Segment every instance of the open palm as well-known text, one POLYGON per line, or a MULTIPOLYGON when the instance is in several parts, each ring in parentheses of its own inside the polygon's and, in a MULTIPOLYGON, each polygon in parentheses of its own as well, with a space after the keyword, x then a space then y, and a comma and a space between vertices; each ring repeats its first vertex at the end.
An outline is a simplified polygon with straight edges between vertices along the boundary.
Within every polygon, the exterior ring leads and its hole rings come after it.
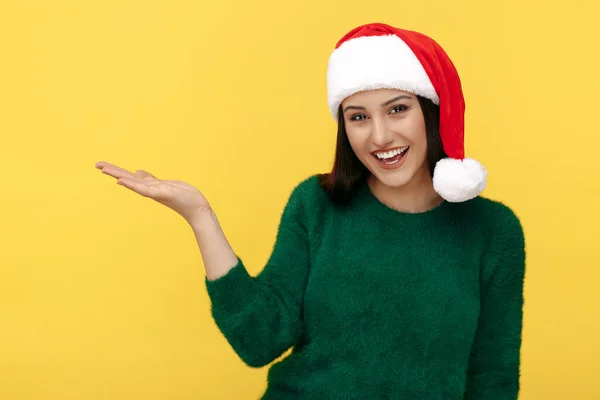
POLYGON ((117 183, 141 195, 152 199, 172 209, 178 213, 189 222, 197 216, 210 210, 210 206, 208 202, 201 192, 193 186, 181 181, 175 180, 162 180, 143 170, 138 170, 133 173, 127 170, 112 164, 101 161, 96 164, 96 167, 104 173, 117 179, 117 183))

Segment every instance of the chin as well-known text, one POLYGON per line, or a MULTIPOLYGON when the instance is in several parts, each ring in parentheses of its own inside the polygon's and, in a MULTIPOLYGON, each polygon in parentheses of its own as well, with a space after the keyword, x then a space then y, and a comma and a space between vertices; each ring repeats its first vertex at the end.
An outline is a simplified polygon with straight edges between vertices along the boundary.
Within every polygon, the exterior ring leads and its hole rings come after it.
POLYGON ((415 149, 410 149, 403 156, 396 160, 387 160, 384 162, 371 153, 367 154, 363 154, 362 161, 363 163, 371 173, 372 177, 377 179, 380 183, 387 187, 394 188, 402 188, 414 181, 421 181, 424 175, 428 175, 428 170, 426 162, 426 154, 418 152, 414 153, 415 149))
POLYGON ((414 176, 413 171, 407 170, 386 171, 382 170, 377 171, 377 167, 371 168, 371 172, 374 177, 384 185, 389 187, 396 188, 400 188, 405 186, 411 181, 414 176))

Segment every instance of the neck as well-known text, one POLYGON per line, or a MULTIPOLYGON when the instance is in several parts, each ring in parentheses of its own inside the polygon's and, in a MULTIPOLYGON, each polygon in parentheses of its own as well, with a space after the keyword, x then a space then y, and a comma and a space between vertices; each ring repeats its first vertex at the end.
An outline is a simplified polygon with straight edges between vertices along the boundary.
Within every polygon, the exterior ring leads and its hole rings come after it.
POLYGON ((381 202, 391 208, 401 212, 412 213, 419 213, 428 211, 440 205, 443 201, 440 195, 434 191, 431 177, 427 174, 421 174, 420 176, 416 176, 407 184, 399 188, 386 186, 373 175, 369 175, 368 184, 374 196, 378 198, 381 202))

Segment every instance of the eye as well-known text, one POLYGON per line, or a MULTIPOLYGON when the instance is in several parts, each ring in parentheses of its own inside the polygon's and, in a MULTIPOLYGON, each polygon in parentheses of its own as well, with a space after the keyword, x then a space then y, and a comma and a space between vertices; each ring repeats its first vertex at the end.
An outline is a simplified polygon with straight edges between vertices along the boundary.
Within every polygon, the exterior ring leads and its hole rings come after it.
POLYGON ((349 120, 354 121, 359 121, 367 118, 366 117, 364 114, 355 114, 349 118, 351 119, 349 120))
POLYGON ((403 105, 395 105, 391 110, 392 113, 399 113, 408 110, 409 106, 403 105))

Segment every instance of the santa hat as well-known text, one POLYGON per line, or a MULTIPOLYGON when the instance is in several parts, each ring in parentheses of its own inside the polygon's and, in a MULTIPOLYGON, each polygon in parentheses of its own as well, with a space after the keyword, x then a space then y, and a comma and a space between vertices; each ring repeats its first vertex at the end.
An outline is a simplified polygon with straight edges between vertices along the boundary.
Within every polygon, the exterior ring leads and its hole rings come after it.
POLYGON ((433 185, 437 193, 446 200, 452 202, 462 202, 478 196, 486 186, 487 171, 478 161, 464 157, 464 122, 465 104, 460 81, 457 71, 445 51, 432 39, 420 33, 396 28, 382 23, 374 23, 357 27, 346 34, 337 44, 329 59, 327 78, 328 104, 333 117, 337 119, 339 106, 345 98, 359 91, 383 88, 403 90, 429 99, 440 106, 440 135, 444 150, 447 156, 436 164, 433 175, 433 185))

